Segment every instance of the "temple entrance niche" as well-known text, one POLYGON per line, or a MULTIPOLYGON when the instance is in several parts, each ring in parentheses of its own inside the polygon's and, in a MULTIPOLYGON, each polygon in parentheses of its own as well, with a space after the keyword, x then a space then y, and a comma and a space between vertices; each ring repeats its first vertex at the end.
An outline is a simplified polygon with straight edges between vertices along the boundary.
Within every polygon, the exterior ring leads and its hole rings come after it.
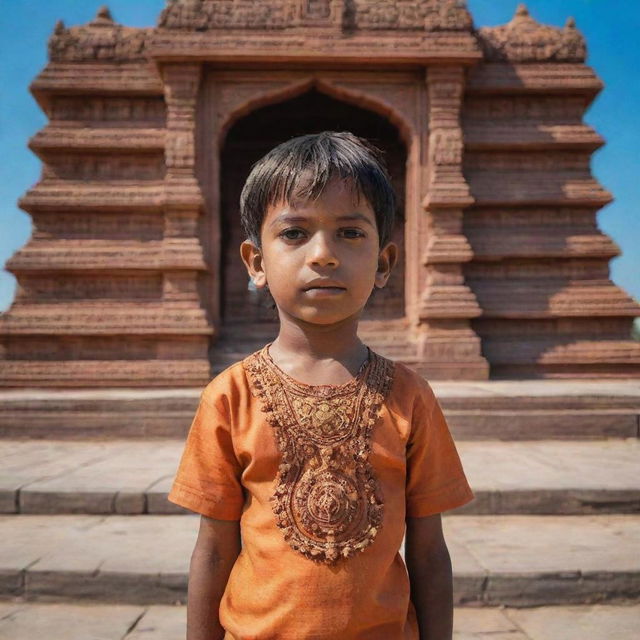
POLYGON ((385 152, 385 158, 398 198, 395 229, 392 238, 400 248, 399 262, 384 289, 374 291, 363 314, 364 319, 391 319, 405 317, 404 284, 404 214, 406 149, 397 129, 385 118, 373 112, 336 99, 314 89, 291 99, 257 109, 235 123, 227 134, 221 154, 220 199, 222 243, 221 252, 221 315, 224 326, 234 325, 238 323, 271 323, 277 321, 277 314, 268 296, 247 290, 248 278, 239 255, 239 245, 244 239, 239 216, 239 199, 242 187, 253 163, 278 144, 296 136, 325 130, 350 131, 371 141, 385 152))

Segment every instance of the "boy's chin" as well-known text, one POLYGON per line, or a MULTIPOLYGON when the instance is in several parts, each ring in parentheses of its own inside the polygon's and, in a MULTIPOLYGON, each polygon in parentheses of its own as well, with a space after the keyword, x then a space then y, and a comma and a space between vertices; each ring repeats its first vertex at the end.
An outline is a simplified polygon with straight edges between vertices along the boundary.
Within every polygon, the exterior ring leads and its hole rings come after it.
MULTIPOLYGON (((301 312, 293 314, 285 313, 286 318, 291 321, 304 325, 327 326, 336 325, 350 322, 358 320, 364 308, 361 308, 352 313, 335 313, 323 312, 315 310, 310 310, 306 312, 301 312)), ((280 311, 280 320, 283 321, 283 315, 280 311)))

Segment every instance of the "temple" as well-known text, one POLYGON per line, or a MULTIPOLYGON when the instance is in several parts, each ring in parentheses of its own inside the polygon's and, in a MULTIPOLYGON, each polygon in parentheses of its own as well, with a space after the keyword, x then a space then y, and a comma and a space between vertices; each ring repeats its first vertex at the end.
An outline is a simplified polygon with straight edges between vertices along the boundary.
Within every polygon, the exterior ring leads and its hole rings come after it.
MULTIPOLYGON (((106 7, 86 26, 56 25, 49 46, 50 61, 32 83, 33 94, 49 119, 29 143, 44 165, 41 178, 19 203, 33 219, 33 236, 6 264, 18 281, 16 300, 0 318, 0 521, 0 596, 6 601, 0 621, 2 638, 75 637, 152 638, 184 637, 189 565, 200 520, 166 499, 204 388, 217 373, 275 337, 277 322, 269 301, 250 289, 240 256, 239 192, 252 163, 272 146, 297 134, 327 129, 353 131, 383 147, 399 199, 394 238, 401 248, 401 262, 385 289, 374 291, 360 326, 362 339, 378 353, 411 366, 427 379, 446 415, 476 499, 441 518, 454 569, 455 638, 586 638, 634 637, 639 609, 640 474, 640 342, 631 340, 631 326, 640 306, 609 279, 608 261, 620 251, 596 224, 596 213, 612 199, 590 173, 590 157, 604 142, 582 117, 603 84, 585 63, 585 42, 571 19, 562 28, 540 25, 522 5, 507 25, 478 29, 460 0, 175 0, 166 5, 155 28, 129 28, 116 23, 106 7)), ((259 471, 275 450, 269 445, 255 457, 235 446, 237 465, 275 488, 291 465, 280 464, 277 479, 259 471)), ((389 473, 405 473, 402 457, 382 436, 372 450, 372 464, 389 464, 389 473)), ((235 422, 220 430, 215 411, 202 427, 216 438, 243 431, 235 422)), ((414 415, 411 426, 429 433, 432 419, 414 415)), ((304 524, 304 506, 281 517, 304 524)), ((385 410, 399 427, 403 417, 391 402, 385 410)), ((339 463, 362 450, 356 446, 339 451, 339 463)), ((375 553, 374 526, 362 534, 375 553)), ((370 525, 379 515, 379 502, 372 497, 370 525)), ((241 410, 247 399, 241 394, 227 400, 241 410)), ((322 446, 322 465, 334 455, 322 446)), ((277 615, 293 610, 284 600, 277 615)))
POLYGON ((5 265, 18 281, 16 300, 0 318, 0 384, 6 387, 202 387, 214 374, 275 336, 276 317, 267 302, 249 290, 238 248, 242 239, 237 198, 251 164, 274 145, 295 135, 327 129, 352 131, 382 146, 400 198, 395 236, 403 257, 387 288, 374 294, 361 327, 362 338, 378 352, 411 365, 432 380, 640 377, 640 344, 629 337, 640 306, 609 279, 608 261, 620 251, 597 227, 596 214, 612 197, 590 174, 590 157, 604 141, 582 118, 603 84, 585 63, 586 43, 571 19, 563 28, 540 25, 522 4, 508 25, 477 29, 462 1, 450 0, 172 0, 161 13, 156 28, 129 28, 116 23, 106 7, 87 25, 70 28, 58 22, 49 43, 49 62, 30 87, 49 122, 29 143, 43 163, 42 178, 19 202, 33 220, 33 237, 5 265))

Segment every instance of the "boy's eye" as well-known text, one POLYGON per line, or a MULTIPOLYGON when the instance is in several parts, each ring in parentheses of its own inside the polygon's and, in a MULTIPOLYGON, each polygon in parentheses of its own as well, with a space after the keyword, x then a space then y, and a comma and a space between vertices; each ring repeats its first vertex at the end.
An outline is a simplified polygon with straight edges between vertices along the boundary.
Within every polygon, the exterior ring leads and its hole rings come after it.
POLYGON ((350 239, 362 237, 364 237, 365 234, 360 230, 355 228, 350 228, 346 229, 343 229, 342 232, 344 236, 350 239))
POLYGON ((280 237, 284 237, 285 239, 292 240, 296 240, 301 238, 304 232, 300 229, 286 229, 280 233, 280 237))

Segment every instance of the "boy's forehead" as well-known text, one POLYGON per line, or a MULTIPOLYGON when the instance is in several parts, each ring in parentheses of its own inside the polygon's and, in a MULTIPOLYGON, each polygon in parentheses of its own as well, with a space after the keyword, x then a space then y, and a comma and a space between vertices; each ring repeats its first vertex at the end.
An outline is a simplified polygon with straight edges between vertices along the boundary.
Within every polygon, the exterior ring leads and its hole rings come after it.
POLYGON ((353 180, 342 180, 334 178, 330 180, 321 192, 316 197, 305 194, 303 186, 296 188, 290 199, 286 201, 282 200, 274 203, 268 207, 267 218, 274 220, 293 215, 302 215, 306 217, 317 217, 325 213, 342 218, 346 217, 359 218, 369 221, 375 220, 375 215, 369 202, 353 180))

